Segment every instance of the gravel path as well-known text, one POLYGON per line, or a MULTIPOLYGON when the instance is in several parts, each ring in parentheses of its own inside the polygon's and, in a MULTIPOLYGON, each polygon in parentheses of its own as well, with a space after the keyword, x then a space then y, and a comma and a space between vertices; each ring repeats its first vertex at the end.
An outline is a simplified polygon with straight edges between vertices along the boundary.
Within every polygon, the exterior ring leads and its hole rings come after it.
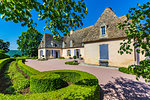
POLYGON ((125 74, 121 72, 120 73, 117 69, 107 68, 101 67, 103 68, 85 65, 65 65, 66 60, 67 61, 70 61, 70 59, 53 59, 46 61, 42 61, 32 60, 28 59, 25 63, 29 66, 30 66, 40 71, 60 70, 66 69, 75 70, 79 70, 83 71, 88 72, 94 75, 98 78, 100 87, 101 87, 101 96, 103 100, 150 100, 150 84, 146 84, 143 79, 139 79, 141 80, 139 81, 136 80, 134 75, 125 74))

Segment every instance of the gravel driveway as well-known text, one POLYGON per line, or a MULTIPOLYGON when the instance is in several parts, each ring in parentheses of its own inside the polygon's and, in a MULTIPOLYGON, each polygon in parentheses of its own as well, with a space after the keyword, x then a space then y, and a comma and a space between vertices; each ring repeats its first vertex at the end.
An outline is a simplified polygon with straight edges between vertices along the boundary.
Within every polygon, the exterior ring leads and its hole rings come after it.
POLYGON ((133 75, 125 74, 121 72, 120 72, 116 69, 108 68, 94 67, 86 65, 65 65, 66 60, 67 61, 70 61, 70 59, 51 59, 47 61, 40 61, 28 59, 25 63, 29 66, 30 66, 40 71, 60 70, 66 69, 75 70, 79 70, 83 71, 88 72, 94 75, 98 78, 100 87, 101 89, 101 99, 106 100, 150 100, 150 84, 146 84, 143 79, 140 79, 140 81, 137 81, 133 75))

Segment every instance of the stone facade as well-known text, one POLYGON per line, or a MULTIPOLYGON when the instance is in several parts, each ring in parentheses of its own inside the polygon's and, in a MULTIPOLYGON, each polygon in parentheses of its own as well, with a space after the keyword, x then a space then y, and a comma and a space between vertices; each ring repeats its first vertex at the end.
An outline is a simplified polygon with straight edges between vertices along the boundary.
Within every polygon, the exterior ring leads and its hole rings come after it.
MULTIPOLYGON (((123 22, 125 19, 126 21, 126 16, 123 16, 119 17, 114 13, 110 7, 107 7, 102 14, 95 24, 91 26, 75 31, 72 30, 70 33, 70 36, 65 36, 59 41, 57 41, 53 40, 53 36, 49 34, 45 34, 43 37, 43 38, 39 47, 39 58, 41 58, 41 54, 42 54, 41 50, 43 50, 44 59, 45 58, 55 58, 62 57, 69 58, 71 54, 71 57, 76 56, 79 58, 81 57, 84 58, 84 62, 88 64, 92 64, 97 65, 105 64, 108 66, 126 67, 131 64, 133 64, 139 59, 135 59, 137 55, 136 56, 134 51, 131 55, 124 54, 126 55, 122 55, 118 54, 118 51, 120 47, 120 42, 127 39, 126 36, 125 32, 117 28, 118 23, 123 22)), ((140 59, 146 59, 144 57, 140 55, 140 59)))

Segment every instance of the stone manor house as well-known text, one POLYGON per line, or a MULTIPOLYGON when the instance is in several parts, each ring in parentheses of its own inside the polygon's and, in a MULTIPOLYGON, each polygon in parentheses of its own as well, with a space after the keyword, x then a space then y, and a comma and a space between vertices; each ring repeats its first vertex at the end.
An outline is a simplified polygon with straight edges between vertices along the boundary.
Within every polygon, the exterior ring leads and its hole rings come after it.
POLYGON ((44 34, 43 38, 39 46, 38 53, 38 58, 57 58, 62 57, 69 58, 70 56, 73 57, 74 55, 78 58, 82 57, 84 59, 84 63, 88 64, 97 65, 115 66, 118 67, 127 67, 128 65, 137 63, 140 59, 144 59, 144 58, 141 54, 137 54, 135 51, 130 54, 125 54, 121 55, 118 53, 119 47, 120 49, 120 44, 122 41, 127 39, 126 36, 125 32, 117 28, 118 23, 122 22, 126 20, 126 16, 123 16, 119 17, 114 13, 110 7, 107 7, 102 14, 95 24, 91 26, 75 31, 70 31, 70 36, 64 36, 62 40, 58 41, 53 40, 53 36, 49 34, 44 34))

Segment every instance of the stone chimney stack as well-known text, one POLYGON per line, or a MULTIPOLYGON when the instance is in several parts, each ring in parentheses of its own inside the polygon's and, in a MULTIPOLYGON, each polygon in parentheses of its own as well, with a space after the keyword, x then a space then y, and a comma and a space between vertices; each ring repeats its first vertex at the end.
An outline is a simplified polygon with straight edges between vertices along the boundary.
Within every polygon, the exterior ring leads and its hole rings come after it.
POLYGON ((70 33, 71 36, 73 34, 73 30, 71 30, 70 33))

